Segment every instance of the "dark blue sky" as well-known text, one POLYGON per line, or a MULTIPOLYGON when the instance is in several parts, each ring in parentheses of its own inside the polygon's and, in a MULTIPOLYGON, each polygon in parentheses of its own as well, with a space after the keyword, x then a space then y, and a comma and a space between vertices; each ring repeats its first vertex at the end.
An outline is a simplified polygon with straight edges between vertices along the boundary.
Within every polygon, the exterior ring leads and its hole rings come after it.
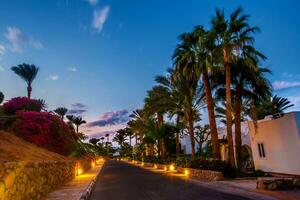
MULTIPOLYGON (((202 25, 209 27, 210 20, 214 13, 215 8, 224 8, 227 14, 240 5, 251 16, 250 23, 260 27, 261 31, 256 37, 256 47, 269 58, 263 65, 269 66, 273 73, 269 78, 274 84, 276 93, 289 98, 297 105, 293 109, 300 108, 300 68, 299 64, 300 52, 300 18, 298 13, 300 9, 300 1, 248 1, 174 0, 110 0, 51 0, 37 1, 9 0, 5 1, 1 0, 0 25, 0 89, 6 95, 6 99, 16 96, 26 95, 25 84, 8 69, 12 66, 23 62, 35 64, 41 68, 39 75, 33 85, 33 97, 46 99, 50 109, 60 106, 71 108, 71 105, 78 102, 86 106, 84 116, 90 121, 98 119, 100 114, 109 111, 113 113, 124 110, 131 110, 141 106, 147 90, 154 84, 153 77, 158 74, 164 74, 166 68, 171 65, 171 56, 179 34, 189 31, 196 25, 202 25)), ((107 126, 98 128, 98 132, 115 129, 107 126)), ((108 116, 101 114, 100 119, 108 116)))

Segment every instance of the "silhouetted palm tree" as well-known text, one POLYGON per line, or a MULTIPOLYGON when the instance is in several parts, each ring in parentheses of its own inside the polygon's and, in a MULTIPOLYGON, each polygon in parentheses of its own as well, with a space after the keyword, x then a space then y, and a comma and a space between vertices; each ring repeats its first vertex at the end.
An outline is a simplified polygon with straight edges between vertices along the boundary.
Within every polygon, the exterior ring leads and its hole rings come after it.
POLYGON ((14 66, 10 69, 13 71, 27 83, 27 97, 30 98, 31 98, 32 88, 32 83, 36 76, 39 70, 39 68, 32 64, 24 64, 26 63, 15 66, 14 66))
POLYGON ((81 125, 86 123, 86 121, 81 118, 83 117, 81 117, 77 116, 79 117, 74 117, 73 122, 76 127, 76 129, 77 135, 79 132, 79 128, 81 125))
POLYGON ((0 93, 0 105, 3 101, 4 99, 4 95, 1 91, 0 93))
POLYGON ((64 117, 68 111, 68 109, 64 107, 61 107, 57 108, 53 111, 60 116, 63 121, 64 117))

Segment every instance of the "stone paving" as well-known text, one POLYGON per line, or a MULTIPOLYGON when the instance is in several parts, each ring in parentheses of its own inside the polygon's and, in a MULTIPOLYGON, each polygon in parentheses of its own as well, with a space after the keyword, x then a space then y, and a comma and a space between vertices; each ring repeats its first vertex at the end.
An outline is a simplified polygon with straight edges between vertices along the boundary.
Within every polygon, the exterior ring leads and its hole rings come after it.
POLYGON ((73 180, 60 187, 56 190, 48 194, 44 200, 79 200, 81 196, 86 189, 89 185, 96 177, 102 168, 103 164, 103 162, 96 165, 86 172, 78 176, 73 180))

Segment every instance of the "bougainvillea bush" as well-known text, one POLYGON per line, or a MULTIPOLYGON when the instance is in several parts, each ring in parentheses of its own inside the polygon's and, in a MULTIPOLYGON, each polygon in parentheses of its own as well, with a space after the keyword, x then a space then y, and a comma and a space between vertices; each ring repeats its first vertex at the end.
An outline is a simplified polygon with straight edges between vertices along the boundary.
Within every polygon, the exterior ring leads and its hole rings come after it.
POLYGON ((42 101, 41 100, 31 99, 30 99, 26 97, 15 97, 17 98, 13 98, 7 102, 3 104, 3 109, 6 114, 16 114, 17 111, 22 111, 20 110, 27 111, 35 111, 40 112, 42 109, 44 105, 42 101))
POLYGON ((60 154, 63 155, 69 155, 73 151, 75 147, 76 139, 74 133, 70 128, 61 118, 57 116, 47 112, 25 111, 17 111, 17 120, 13 124, 11 128, 14 133, 18 136, 24 139, 41 147, 60 154))

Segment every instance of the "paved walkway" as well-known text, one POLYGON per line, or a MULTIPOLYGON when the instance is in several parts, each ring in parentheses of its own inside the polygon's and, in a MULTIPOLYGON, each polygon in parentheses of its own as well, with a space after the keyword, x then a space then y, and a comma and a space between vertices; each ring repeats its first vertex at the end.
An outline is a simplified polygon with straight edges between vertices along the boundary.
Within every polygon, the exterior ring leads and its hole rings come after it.
POLYGON ((46 196, 45 200, 78 200, 81 196, 84 191, 88 186, 92 180, 96 177, 100 170, 101 170, 103 163, 102 164, 96 165, 92 168, 86 172, 78 176, 73 180, 60 187, 56 190, 50 193, 46 196))
POLYGON ((98 178, 93 192, 91 196, 91 200, 151 200, 191 200, 195 199, 208 200, 245 200, 254 199, 243 196, 220 191, 200 185, 194 183, 187 178, 179 178, 175 176, 167 176, 136 166, 123 162, 110 160, 106 162, 98 178))

